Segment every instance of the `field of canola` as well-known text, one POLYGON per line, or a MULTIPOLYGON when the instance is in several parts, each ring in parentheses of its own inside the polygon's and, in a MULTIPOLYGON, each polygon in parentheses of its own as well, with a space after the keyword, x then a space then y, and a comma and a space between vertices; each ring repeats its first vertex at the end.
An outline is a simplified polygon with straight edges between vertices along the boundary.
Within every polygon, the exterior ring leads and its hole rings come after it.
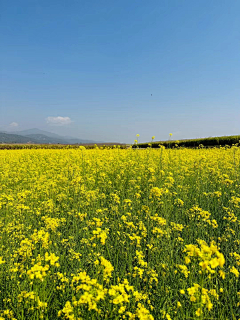
POLYGON ((121 150, 117 148, 112 150, 86 150, 80 148, 76 150, 0 150, 0 319, 34 320, 121 319, 157 320, 162 319, 195 319, 238 320, 240 316, 240 286, 239 282, 240 260, 240 149, 234 147, 226 149, 171 149, 121 150))

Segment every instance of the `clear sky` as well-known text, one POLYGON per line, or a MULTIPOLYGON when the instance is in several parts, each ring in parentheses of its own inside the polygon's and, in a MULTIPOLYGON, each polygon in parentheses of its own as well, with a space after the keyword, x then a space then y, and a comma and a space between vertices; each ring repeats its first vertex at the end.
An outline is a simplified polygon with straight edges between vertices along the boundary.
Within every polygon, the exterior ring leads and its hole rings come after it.
POLYGON ((149 141, 153 135, 159 140, 167 140, 170 132, 175 139, 240 134, 240 0, 203 0, 199 1, 187 0, 124 0, 118 1, 86 0, 1 0, 0 5, 1 18, 0 23, 0 75, 1 79, 0 106, 0 130, 10 131, 37 128, 65 135, 70 135, 85 139, 132 143, 136 134, 140 134, 139 142, 149 141))

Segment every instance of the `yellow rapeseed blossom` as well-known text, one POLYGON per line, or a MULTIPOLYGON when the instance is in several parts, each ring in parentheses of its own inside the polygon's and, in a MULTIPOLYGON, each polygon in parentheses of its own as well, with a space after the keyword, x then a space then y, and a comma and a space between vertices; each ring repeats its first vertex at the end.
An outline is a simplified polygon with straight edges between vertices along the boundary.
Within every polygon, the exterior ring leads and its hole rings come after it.
MULTIPOLYGON (((218 148, 204 148, 200 146, 195 149, 182 148, 180 141, 167 142, 166 147, 153 148, 153 140, 149 148, 141 149, 137 139, 137 145, 123 149, 118 146, 92 146, 92 150, 81 146, 48 146, 10 146, 21 148, 16 150, 0 150, 0 319, 42 319, 77 320, 90 319, 94 320, 113 319, 140 320, 166 319, 183 320, 186 316, 192 319, 226 319, 230 316, 237 318, 240 304, 238 286, 240 259, 239 213, 240 205, 240 150, 239 146, 221 146, 220 138, 218 148), (226 294, 231 296, 228 304, 222 305, 226 294)), ((3 144, 0 149, 8 147, 3 144)))

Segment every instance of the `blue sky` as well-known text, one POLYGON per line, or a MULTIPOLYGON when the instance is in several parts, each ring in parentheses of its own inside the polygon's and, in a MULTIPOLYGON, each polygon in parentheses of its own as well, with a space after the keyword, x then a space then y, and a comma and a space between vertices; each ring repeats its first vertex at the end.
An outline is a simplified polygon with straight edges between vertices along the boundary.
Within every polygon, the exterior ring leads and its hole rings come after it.
POLYGON ((139 141, 149 141, 153 135, 159 140, 167 140, 170 132, 175 139, 240 134, 240 1, 180 0, 127 1, 75 0, 13 0, 1 2, 0 41, 1 45, 0 58, 0 130, 12 131, 34 128, 38 128, 65 135, 70 135, 85 139, 132 143, 136 135, 140 133, 139 141))

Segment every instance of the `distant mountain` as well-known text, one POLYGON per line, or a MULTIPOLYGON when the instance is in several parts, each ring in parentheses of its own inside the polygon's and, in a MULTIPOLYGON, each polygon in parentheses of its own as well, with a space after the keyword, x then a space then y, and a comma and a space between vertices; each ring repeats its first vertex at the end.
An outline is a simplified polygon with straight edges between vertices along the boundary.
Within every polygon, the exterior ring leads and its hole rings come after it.
POLYGON ((32 129, 23 130, 19 131, 9 132, 7 133, 13 133, 19 135, 26 136, 34 134, 40 134, 53 138, 63 138, 60 135, 50 132, 42 130, 36 128, 32 128, 32 129))
POLYGON ((35 128, 31 129, 12 132, 7 132, 7 134, 12 134, 27 137, 30 139, 37 141, 36 143, 40 143, 63 144, 84 144, 101 143, 101 141, 97 141, 80 139, 74 137, 68 136, 63 136, 50 132, 42 130, 35 128))
POLYGON ((28 139, 30 140, 34 140, 38 142, 36 143, 44 144, 48 143, 53 144, 69 144, 69 142, 67 140, 51 137, 41 134, 29 134, 22 137, 30 138, 28 139))
POLYGON ((26 143, 40 143, 36 140, 28 137, 18 135, 16 134, 11 134, 3 132, 0 132, 0 143, 26 143))

